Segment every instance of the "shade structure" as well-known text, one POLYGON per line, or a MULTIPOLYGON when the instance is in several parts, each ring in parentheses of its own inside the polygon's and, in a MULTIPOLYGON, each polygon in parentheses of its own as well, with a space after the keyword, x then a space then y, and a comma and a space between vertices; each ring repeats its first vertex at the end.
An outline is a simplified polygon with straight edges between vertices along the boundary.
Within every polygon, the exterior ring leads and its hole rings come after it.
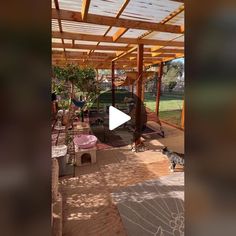
MULTIPOLYGON (((137 79, 137 72, 133 72, 134 71, 130 72, 126 72, 126 78, 124 80, 118 81, 115 82, 115 86, 119 87, 120 86, 126 86, 133 85, 137 79)), ((152 79, 155 74, 155 72, 151 71, 145 71, 147 72, 143 72, 143 80, 146 81, 151 77, 152 79)))
POLYGON ((100 0, 52 0, 52 64, 62 66, 68 63, 74 63, 83 66, 91 66, 98 69, 109 69, 111 66, 111 61, 115 61, 115 69, 131 69, 136 68, 137 45, 144 44, 144 53, 143 60, 144 66, 147 66, 170 60, 184 56, 184 4, 182 0, 149 0, 145 1, 133 0, 110 0, 109 2, 100 0))

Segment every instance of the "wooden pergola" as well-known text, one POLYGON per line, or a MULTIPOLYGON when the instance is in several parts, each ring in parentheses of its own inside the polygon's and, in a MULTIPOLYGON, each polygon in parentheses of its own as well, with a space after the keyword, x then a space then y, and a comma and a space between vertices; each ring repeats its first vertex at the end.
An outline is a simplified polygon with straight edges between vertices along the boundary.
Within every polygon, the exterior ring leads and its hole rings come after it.
MULTIPOLYGON (((81 66, 91 66, 97 69, 111 69, 113 93, 113 104, 115 103, 114 84, 114 70, 117 69, 133 70, 137 71, 137 95, 141 97, 142 93, 142 75, 146 67, 155 64, 159 64, 159 78, 162 76, 162 71, 163 63, 174 59, 184 57, 184 0, 82 0, 52 0, 52 64, 62 66, 68 63, 76 63, 81 66)), ((162 79, 159 79, 158 88, 160 91, 160 83, 162 79)), ((157 110, 158 112, 159 101, 157 99, 157 110)))

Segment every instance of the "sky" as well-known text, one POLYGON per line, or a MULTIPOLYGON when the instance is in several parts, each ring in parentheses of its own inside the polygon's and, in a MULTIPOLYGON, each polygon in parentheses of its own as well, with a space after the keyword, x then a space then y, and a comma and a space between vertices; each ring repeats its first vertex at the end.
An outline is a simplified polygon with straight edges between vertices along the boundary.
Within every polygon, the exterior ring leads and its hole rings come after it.
POLYGON ((184 63, 184 58, 179 58, 172 60, 173 62, 176 61, 182 61, 180 62, 184 63))

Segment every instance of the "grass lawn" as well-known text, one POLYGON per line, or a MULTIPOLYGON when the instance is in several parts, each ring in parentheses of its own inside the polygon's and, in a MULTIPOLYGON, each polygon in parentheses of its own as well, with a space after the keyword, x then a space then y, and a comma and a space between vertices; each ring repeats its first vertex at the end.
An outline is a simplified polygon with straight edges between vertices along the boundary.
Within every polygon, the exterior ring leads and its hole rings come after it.
MULTIPOLYGON (((170 94, 166 95, 162 95, 160 99, 160 105, 159 109, 160 113, 160 119, 164 120, 170 123, 177 124, 175 125, 180 125, 181 123, 181 112, 183 104, 183 98, 180 96, 175 95, 171 96, 170 94)), ((145 103, 147 107, 153 111, 155 111, 156 105, 156 97, 152 96, 151 95, 150 93, 146 93, 145 96, 145 103)))
MULTIPOLYGON (((181 112, 183 104, 183 95, 171 94, 163 94, 160 99, 160 119, 161 119, 173 124, 180 125, 181 123, 181 112)), ((123 101, 125 96, 129 96, 129 92, 128 94, 126 90, 119 90, 115 92, 116 105, 117 104, 119 104, 119 108, 126 107, 126 106, 123 101)), ((145 93, 145 100, 144 102, 147 107, 153 111, 155 111, 156 103, 156 96, 154 96, 150 93, 145 93)), ((111 104, 111 91, 104 93, 100 96, 100 108, 102 108, 107 105, 111 104)), ((88 104, 89 105, 94 108, 98 107, 97 106, 96 100, 94 103, 88 104)))

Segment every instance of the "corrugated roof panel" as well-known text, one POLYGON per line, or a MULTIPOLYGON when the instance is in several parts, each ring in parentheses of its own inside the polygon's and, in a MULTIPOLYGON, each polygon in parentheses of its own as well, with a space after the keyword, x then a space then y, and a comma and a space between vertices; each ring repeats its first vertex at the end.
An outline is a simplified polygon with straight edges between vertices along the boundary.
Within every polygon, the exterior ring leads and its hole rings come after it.
POLYGON ((97 45, 97 42, 91 41, 75 40, 75 44, 79 44, 90 45, 97 45))
POLYGON ((74 52, 89 52, 89 50, 81 49, 80 49, 66 48, 65 50, 69 52, 69 51, 74 52))
POLYGON ((62 40, 58 38, 52 38, 52 42, 55 43, 62 43, 62 40))
POLYGON ((165 32, 152 32, 152 33, 146 36, 145 39, 150 39, 161 40, 165 40, 167 41, 172 40, 178 37, 178 36, 182 36, 182 34, 169 33, 165 32))
POLYGON ((115 53, 116 53, 116 51, 104 50, 95 50, 94 52, 104 53, 108 54, 112 54, 111 55, 115 53))
POLYGON ((177 9, 183 4, 178 2, 167 0, 145 0, 147 1, 141 0, 132 0, 134 1, 130 1, 130 2, 124 11, 119 18, 123 18, 137 20, 153 22, 159 22, 161 21, 171 13, 177 9))
POLYGON ((60 31, 59 27, 58 20, 54 19, 53 18, 51 22, 52 24, 52 31, 60 31))
POLYGON ((148 31, 144 30, 132 29, 129 29, 123 36, 123 37, 130 38, 137 38, 148 31))
POLYGON ((106 42, 102 42, 100 43, 99 44, 99 45, 104 46, 124 46, 124 47, 128 45, 129 44, 119 43, 110 43, 106 42))
POLYGON ((184 25, 184 12, 182 12, 176 16, 169 21, 168 20, 168 24, 179 25, 184 25))
POLYGON ((72 44, 72 40, 70 39, 64 39, 64 43, 71 44, 72 44))
POLYGON ((80 13, 82 5, 82 0, 58 0, 59 4, 59 8, 64 10, 79 11, 80 13))
POLYGON ((184 42, 184 35, 182 35, 182 36, 175 39, 172 41, 184 42))
POLYGON ((109 31, 106 36, 113 36, 119 29, 119 27, 112 27, 109 31))
POLYGON ((55 8, 55 5, 54 0, 52 0, 51 3, 51 7, 54 8, 55 8))
POLYGON ((177 47, 169 46, 165 46, 167 47, 163 47, 163 49, 184 49, 184 47, 177 47))
POLYGON ((92 24, 85 23, 81 22, 75 22, 62 20, 61 23, 62 23, 62 27, 63 31, 67 32, 76 33, 86 34, 97 35, 103 35, 109 27, 107 26, 92 24))
POLYGON ((122 6, 124 2, 124 0, 91 0, 90 6, 89 9, 89 13, 101 15, 106 16, 110 16, 115 17, 117 14, 119 10, 122 6))

